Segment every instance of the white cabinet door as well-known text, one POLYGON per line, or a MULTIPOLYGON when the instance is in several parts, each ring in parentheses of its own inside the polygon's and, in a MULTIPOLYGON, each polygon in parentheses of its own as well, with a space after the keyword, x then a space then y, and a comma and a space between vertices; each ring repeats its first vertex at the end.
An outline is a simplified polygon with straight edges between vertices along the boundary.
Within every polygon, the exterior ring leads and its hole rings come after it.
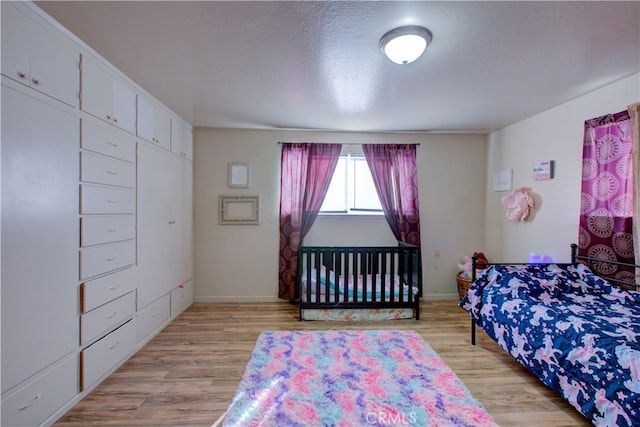
POLYGON ((181 207, 180 242, 175 246, 180 247, 180 270, 179 283, 185 283, 193 278, 193 168, 191 163, 182 160, 181 175, 181 188, 179 194, 181 199, 180 204, 181 207))
POLYGON ((113 112, 114 124, 118 127, 133 134, 136 129, 136 95, 134 91, 118 79, 113 79, 113 112))
POLYGON ((138 295, 138 308, 144 307, 151 302, 174 289, 180 284, 189 281, 193 276, 192 164, 148 144, 138 144, 138 272, 139 276, 138 295))
POLYGON ((130 87, 118 78, 94 58, 88 55, 82 55, 82 109, 90 114, 124 130, 131 133, 135 132, 136 114, 136 94, 130 87))
POLYGON ((138 309, 142 308, 161 296, 168 293, 175 285, 175 275, 172 270, 172 249, 171 238, 174 227, 172 211, 172 196, 173 164, 177 159, 165 151, 145 143, 138 143, 138 180, 137 184, 138 212, 138 235, 137 239, 138 247, 138 309))
POLYGON ((77 347, 78 325, 78 300, 77 289, 79 265, 78 256, 79 229, 78 224, 78 175, 79 119, 67 112, 3 86, 2 91, 2 120, 1 137, 2 185, 1 254, 2 258, 1 315, 1 371, 3 392, 73 351, 77 347))
POLYGON ((154 143, 167 150, 171 150, 171 117, 168 111, 163 108, 152 101, 143 96, 138 95, 138 109, 137 136, 146 140, 154 143))
POLYGON ((0 2, 1 12, 1 64, 2 74, 8 77, 18 81, 28 86, 30 85, 30 40, 29 31, 24 31, 32 26, 29 19, 12 5, 7 2, 0 2))
POLYGON ((84 54, 82 60, 82 99, 81 108, 90 114, 113 125, 112 118, 112 78, 107 69, 95 60, 84 54))
POLYGON ((155 116, 154 123, 156 142, 162 147, 167 150, 171 150, 171 116, 167 110, 160 106, 156 106, 155 111, 155 116))
POLYGON ((153 104, 147 99, 139 95, 137 96, 137 136, 151 142, 155 142, 155 138, 154 117, 155 113, 153 104))
POLYGON ((171 121, 171 151, 189 160, 193 160, 192 149, 192 129, 190 125, 175 116, 171 121))
POLYGON ((80 77, 78 65, 80 56, 77 46, 70 40, 50 29, 36 23, 13 5, 2 2, 2 73, 9 77, 72 106, 77 106, 80 77))

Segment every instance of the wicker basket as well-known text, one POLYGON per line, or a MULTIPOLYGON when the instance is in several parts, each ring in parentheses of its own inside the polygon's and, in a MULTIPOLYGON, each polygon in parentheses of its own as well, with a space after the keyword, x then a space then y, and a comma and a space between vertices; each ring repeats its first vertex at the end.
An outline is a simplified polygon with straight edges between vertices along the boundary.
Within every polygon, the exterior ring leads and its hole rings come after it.
POLYGON ((459 296, 460 300, 465 296, 472 282, 470 278, 466 278, 460 275, 461 274, 456 274, 457 284, 459 296))

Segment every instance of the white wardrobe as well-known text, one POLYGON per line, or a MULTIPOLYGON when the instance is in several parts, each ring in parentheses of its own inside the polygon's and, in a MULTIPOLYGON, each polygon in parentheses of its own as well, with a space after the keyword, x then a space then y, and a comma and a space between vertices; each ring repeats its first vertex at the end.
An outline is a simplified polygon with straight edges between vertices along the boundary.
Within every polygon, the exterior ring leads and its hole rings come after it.
POLYGON ((1 182, 2 196, 1 229, 1 426, 50 425, 191 304, 193 299, 192 127, 160 103, 30 2, 2 2, 1 182))

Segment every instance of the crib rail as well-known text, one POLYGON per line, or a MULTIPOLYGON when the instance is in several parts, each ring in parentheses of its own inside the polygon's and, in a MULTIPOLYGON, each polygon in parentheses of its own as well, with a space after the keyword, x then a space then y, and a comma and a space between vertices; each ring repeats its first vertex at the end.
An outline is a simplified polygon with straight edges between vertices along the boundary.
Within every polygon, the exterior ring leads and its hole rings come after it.
POLYGON ((301 246, 298 261, 300 301, 300 318, 302 318, 302 309, 409 308, 414 309, 415 318, 419 320, 419 301, 422 291, 420 256, 420 247, 404 244, 390 247, 345 247, 323 246, 301 246))

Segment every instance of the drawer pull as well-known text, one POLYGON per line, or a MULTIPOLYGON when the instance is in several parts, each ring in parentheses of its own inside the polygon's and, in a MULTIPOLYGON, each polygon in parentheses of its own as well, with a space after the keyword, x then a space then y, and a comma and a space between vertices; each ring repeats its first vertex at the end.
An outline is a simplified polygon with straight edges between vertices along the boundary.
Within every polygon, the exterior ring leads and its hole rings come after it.
POLYGON ((33 78, 35 79, 32 79, 32 83, 37 86, 41 85, 41 80, 37 79, 33 78))
POLYGON ((114 311, 111 315, 107 315, 106 318, 106 319, 110 319, 114 318, 117 314, 117 311, 114 311))
POLYGON ((159 312, 153 312, 151 315, 152 319, 153 318, 157 317, 158 313, 159 312))
POLYGON ((111 256, 113 257, 109 257, 105 259, 107 262, 111 262, 116 260, 118 258, 115 256, 111 256))
POLYGON ((118 146, 118 144, 108 141, 106 143, 111 146, 117 148, 118 146))
POLYGON ((42 394, 40 393, 36 395, 35 395, 33 399, 31 401, 20 406, 18 408, 19 411, 23 411, 27 409, 37 402, 37 400, 39 400, 42 394))
POLYGON ((27 74, 25 72, 19 71, 18 70, 17 75, 20 79, 25 79, 27 78, 27 74))
POLYGON ((107 198, 106 203, 115 204, 117 203, 117 200, 113 199, 108 199, 107 198))
POLYGON ((111 346, 108 348, 111 350, 118 346, 120 344, 120 340, 117 341, 111 346))
POLYGON ((121 286, 118 284, 114 285, 113 285, 109 287, 109 290, 115 290, 119 288, 121 286))
POLYGON ((106 230, 106 231, 110 233, 116 232, 119 230, 116 228, 110 228, 106 230))
POLYGON ((118 173, 113 171, 107 170, 106 169, 105 173, 111 175, 118 175, 118 173))

